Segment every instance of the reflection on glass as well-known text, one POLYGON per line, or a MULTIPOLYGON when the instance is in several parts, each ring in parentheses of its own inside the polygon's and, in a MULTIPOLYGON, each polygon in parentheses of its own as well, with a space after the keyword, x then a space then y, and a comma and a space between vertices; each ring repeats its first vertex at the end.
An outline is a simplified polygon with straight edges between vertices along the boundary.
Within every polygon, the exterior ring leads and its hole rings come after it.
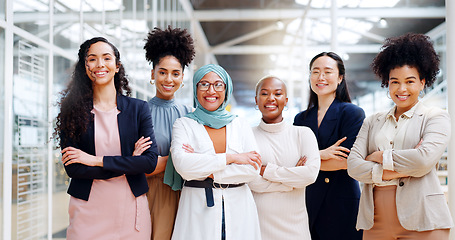
POLYGON ((13 6, 13 11, 14 15, 13 17, 15 25, 37 37, 44 40, 48 41, 49 37, 49 0, 15 0, 13 6))
MULTIPOLYGON (((52 157, 52 162, 54 171, 53 176, 54 176, 53 183, 54 181, 53 190, 53 222, 52 224, 53 238, 57 238, 66 239, 66 229, 69 224, 68 208, 69 202, 69 196, 66 192, 69 184, 69 179, 60 160, 61 158, 60 149, 56 147, 58 146, 58 139, 53 139, 52 144, 54 145, 52 157)), ((59 110, 56 104, 59 100, 61 96, 61 92, 66 88, 70 78, 74 63, 69 60, 59 56, 55 56, 54 61, 53 72, 54 76, 52 97, 54 96, 51 103, 52 107, 52 119, 55 128, 55 120, 59 110)))
POLYGON ((48 58, 45 50, 38 47, 23 39, 17 37, 14 46, 13 106, 14 128, 13 136, 12 183, 12 195, 13 199, 12 216, 12 233, 13 239, 42 239, 47 233, 47 143, 49 138, 47 120, 47 76, 47 66, 48 58))
MULTIPOLYGON (((4 87, 3 85, 4 81, 4 74, 0 74, 0 136, 4 136, 4 113, 3 115, 4 109, 4 91, 3 93, 4 87)), ((4 45, 5 47, 4 38, 4 30, 0 28, 0 73, 4 73, 4 68, 5 64, 4 59, 4 51, 5 53, 4 45)), ((0 137, 0 172, 2 176, 3 174, 3 166, 4 162, 3 157, 3 137, 0 137)), ((4 201, 2 193, 3 193, 3 178, 0 178, 0 202, 4 201)), ((4 235, 3 234, 3 217, 1 217, 0 220, 0 236, 4 235)), ((3 204, 0 204, 0 216, 3 216, 3 204)), ((1 1, 3 5, 4 7, 4 1, 1 1)))
POLYGON ((1 20, 5 20, 5 16, 6 2, 5 0, 0 0, 0 18, 1 20))

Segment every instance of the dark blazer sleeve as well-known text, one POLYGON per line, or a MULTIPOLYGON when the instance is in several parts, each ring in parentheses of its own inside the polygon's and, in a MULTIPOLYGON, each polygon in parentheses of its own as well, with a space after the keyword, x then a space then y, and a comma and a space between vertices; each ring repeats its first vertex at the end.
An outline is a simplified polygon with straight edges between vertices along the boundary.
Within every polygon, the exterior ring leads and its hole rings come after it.
POLYGON ((346 104, 343 109, 340 124, 339 134, 340 138, 345 137, 346 135, 347 139, 341 143, 341 146, 351 149, 356 139, 356 137, 362 125, 365 118, 365 114, 363 109, 353 104, 346 104))
POLYGON ((114 172, 133 175, 143 173, 152 173, 157 165, 158 151, 154 133, 150 110, 146 102, 135 99, 130 99, 130 103, 125 108, 119 115, 118 120, 122 151, 122 156, 104 156, 103 159, 104 169, 114 172), (134 149, 134 144, 141 136, 150 137, 152 144, 150 148, 149 148, 139 156, 132 156, 134 149))
MULTIPOLYGON (((119 176, 123 174, 118 173, 105 169, 101 167, 88 166, 83 164, 78 163, 74 163, 66 166, 64 166, 67 173, 70 178, 89 179, 107 179, 119 176)), ((89 137, 93 134, 93 122, 91 122, 87 130, 87 133, 81 136, 81 139, 78 144, 70 139, 67 139, 64 131, 62 131, 60 135, 61 143, 61 149, 71 146, 81 150, 91 155, 95 155, 94 145, 93 138, 89 137)))

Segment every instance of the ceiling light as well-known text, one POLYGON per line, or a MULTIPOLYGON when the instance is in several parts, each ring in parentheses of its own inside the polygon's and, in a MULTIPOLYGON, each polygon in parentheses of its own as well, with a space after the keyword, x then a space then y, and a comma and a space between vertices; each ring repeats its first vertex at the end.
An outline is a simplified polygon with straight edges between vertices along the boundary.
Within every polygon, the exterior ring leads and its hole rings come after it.
POLYGON ((279 31, 280 30, 284 29, 284 23, 282 21, 278 21, 277 20, 276 25, 279 31))
POLYGON ((388 25, 387 21, 383 18, 381 18, 378 22, 377 24, 378 28, 387 28, 388 26, 388 25))

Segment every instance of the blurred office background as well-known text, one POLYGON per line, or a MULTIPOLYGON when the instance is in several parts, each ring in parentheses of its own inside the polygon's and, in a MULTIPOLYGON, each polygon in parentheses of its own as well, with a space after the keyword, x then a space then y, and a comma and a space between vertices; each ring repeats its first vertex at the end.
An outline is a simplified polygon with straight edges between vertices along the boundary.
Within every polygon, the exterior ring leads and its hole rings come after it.
MULTIPOLYGON (((289 108, 285 113, 286 121, 292 121, 295 114, 306 108, 309 88, 308 77, 308 63, 313 56, 323 51, 333 51, 342 56, 345 62, 350 93, 354 103, 362 107, 368 115, 391 108, 393 102, 387 98, 387 89, 382 89, 369 66, 385 38, 396 36, 409 32, 424 33, 431 37, 441 58, 441 70, 435 85, 428 90, 422 100, 428 105, 446 109, 448 105, 446 50, 446 1, 440 0, 197 0, 0 0, 0 137, 0 213, 0 235, 4 239, 64 239, 68 220, 67 208, 69 197, 66 193, 69 180, 60 161, 60 154, 52 137, 59 95, 69 81, 79 46, 84 40, 97 36, 105 36, 118 47, 133 90, 133 97, 147 100, 154 96, 155 88, 149 83, 151 67, 145 59, 143 48, 146 33, 155 27, 165 28, 169 25, 189 29, 196 41, 196 60, 185 71, 185 87, 177 92, 177 101, 192 105, 191 81, 194 70, 207 63, 218 63, 227 69, 234 82, 234 99, 229 109, 254 124, 258 123, 261 114, 254 108, 254 88, 257 81, 265 75, 273 74, 284 80, 288 85, 289 108)), ((441 184, 447 189, 447 154, 439 164, 441 184)))

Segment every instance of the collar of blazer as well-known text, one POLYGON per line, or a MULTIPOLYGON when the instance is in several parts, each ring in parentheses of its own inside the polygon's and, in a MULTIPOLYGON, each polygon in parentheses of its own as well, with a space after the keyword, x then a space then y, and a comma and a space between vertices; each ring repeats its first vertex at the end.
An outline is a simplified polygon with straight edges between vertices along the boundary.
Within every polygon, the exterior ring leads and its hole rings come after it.
MULTIPOLYGON (((415 116, 423 116, 427 111, 428 113, 428 108, 423 104, 420 101, 416 104, 415 108, 414 113, 411 118, 415 116)), ((389 112, 389 111, 385 112, 382 112, 377 114, 376 116, 376 120, 379 121, 385 122, 387 116, 389 112)), ((394 108, 396 107, 395 105, 394 108)))

